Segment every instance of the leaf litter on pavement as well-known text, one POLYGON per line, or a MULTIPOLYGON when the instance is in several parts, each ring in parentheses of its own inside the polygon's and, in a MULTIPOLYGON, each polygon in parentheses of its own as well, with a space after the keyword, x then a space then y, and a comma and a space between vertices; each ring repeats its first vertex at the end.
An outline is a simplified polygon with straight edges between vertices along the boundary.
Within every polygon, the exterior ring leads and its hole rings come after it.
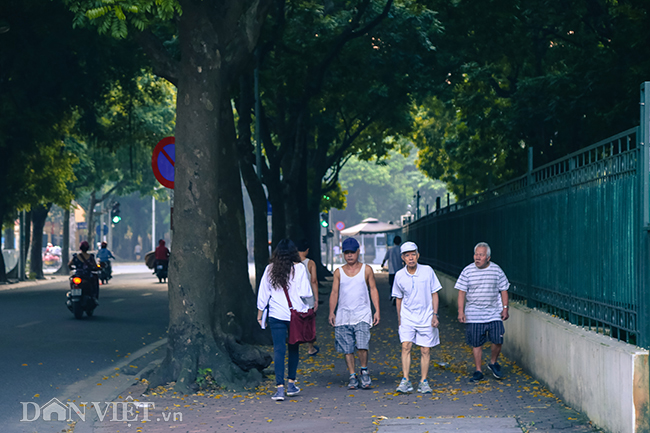
MULTIPOLYGON (((155 401, 156 410, 165 411, 181 409, 191 411, 201 419, 221 421, 223 426, 239 431, 239 417, 244 413, 260 422, 270 423, 306 416, 317 417, 321 414, 350 409, 353 417, 366 419, 369 424, 388 418, 415 418, 448 417, 452 415, 438 415, 437 402, 451 402, 459 407, 453 417, 513 416, 493 408, 506 404, 513 415, 522 411, 531 414, 558 404, 575 416, 568 418, 582 417, 511 361, 501 355, 499 361, 506 375, 500 382, 488 377, 477 385, 468 384, 468 379, 474 368, 471 349, 464 342, 464 331, 453 315, 441 310, 440 345, 432 349, 428 379, 433 393, 424 395, 413 393, 404 395, 395 391, 401 377, 401 351, 394 308, 383 307, 381 324, 371 329, 371 343, 369 355, 369 369, 373 382, 372 390, 347 390, 348 374, 344 359, 335 349, 333 328, 327 322, 327 307, 322 307, 317 317, 317 343, 321 351, 315 356, 308 356, 306 344, 301 346, 297 382, 303 392, 282 402, 271 401, 270 397, 276 391, 273 364, 264 371, 265 379, 257 388, 236 392, 211 390, 203 390, 187 396, 173 391, 174 383, 152 389, 138 398, 142 401, 155 401)), ((412 349, 411 378, 415 388, 420 370, 419 349, 412 349)), ((484 347, 484 361, 490 350, 489 344, 484 347)), ((273 347, 265 347, 269 354, 273 354, 273 347)), ((142 431, 147 432, 147 425, 142 425, 142 431)))

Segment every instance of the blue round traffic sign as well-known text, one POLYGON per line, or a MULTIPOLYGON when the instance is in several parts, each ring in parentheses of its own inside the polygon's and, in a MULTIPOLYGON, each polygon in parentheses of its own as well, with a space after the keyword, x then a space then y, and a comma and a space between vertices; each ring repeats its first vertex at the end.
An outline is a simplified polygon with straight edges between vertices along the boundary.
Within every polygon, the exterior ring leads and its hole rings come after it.
POLYGON ((164 186, 171 189, 174 189, 175 157, 175 137, 166 137, 159 141, 154 149, 152 157, 152 169, 157 180, 164 186))

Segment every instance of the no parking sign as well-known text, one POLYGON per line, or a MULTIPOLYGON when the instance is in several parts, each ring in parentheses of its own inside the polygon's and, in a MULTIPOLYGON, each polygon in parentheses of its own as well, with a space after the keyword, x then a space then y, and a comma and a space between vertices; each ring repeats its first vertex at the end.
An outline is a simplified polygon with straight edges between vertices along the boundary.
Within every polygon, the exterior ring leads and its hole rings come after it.
POLYGON ((175 147, 175 137, 166 137, 159 141, 155 147, 152 156, 152 167, 154 175, 161 185, 174 190, 175 147))

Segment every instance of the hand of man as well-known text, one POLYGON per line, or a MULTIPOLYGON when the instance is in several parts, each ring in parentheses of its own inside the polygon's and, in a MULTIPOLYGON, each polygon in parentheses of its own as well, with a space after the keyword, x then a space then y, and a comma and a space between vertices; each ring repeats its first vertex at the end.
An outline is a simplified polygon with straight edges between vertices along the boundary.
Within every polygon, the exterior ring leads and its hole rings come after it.
POLYGON ((437 328, 439 324, 439 320, 438 316, 434 314, 433 318, 432 319, 432 326, 436 328, 437 328))
POLYGON ((335 326, 335 322, 336 318, 334 313, 330 313, 329 318, 329 322, 331 326, 335 326))
POLYGON ((313 308, 314 312, 317 312, 318 308, 318 301, 316 301, 314 302, 314 306, 313 308))
POLYGON ((375 312, 373 320, 373 326, 377 326, 379 324, 380 320, 380 314, 379 312, 375 312))
POLYGON ((464 312, 459 312, 458 316, 458 320, 460 323, 464 323, 466 322, 466 318, 464 312))
POLYGON ((508 308, 504 308, 501 313, 501 317, 503 321, 507 320, 509 317, 509 310, 508 308))

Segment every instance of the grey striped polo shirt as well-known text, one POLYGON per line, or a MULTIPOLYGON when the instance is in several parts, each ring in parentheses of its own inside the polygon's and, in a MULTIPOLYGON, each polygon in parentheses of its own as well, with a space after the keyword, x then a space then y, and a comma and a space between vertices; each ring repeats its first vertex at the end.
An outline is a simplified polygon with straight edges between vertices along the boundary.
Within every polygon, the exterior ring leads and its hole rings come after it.
POLYGON ((497 264, 490 262, 489 266, 484 269, 478 269, 474 263, 472 263, 464 268, 456 283, 455 288, 462 291, 466 292, 465 314, 466 318, 466 323, 485 323, 497 320, 501 320, 501 314, 503 307, 500 292, 509 289, 509 282, 504 272, 497 264))

